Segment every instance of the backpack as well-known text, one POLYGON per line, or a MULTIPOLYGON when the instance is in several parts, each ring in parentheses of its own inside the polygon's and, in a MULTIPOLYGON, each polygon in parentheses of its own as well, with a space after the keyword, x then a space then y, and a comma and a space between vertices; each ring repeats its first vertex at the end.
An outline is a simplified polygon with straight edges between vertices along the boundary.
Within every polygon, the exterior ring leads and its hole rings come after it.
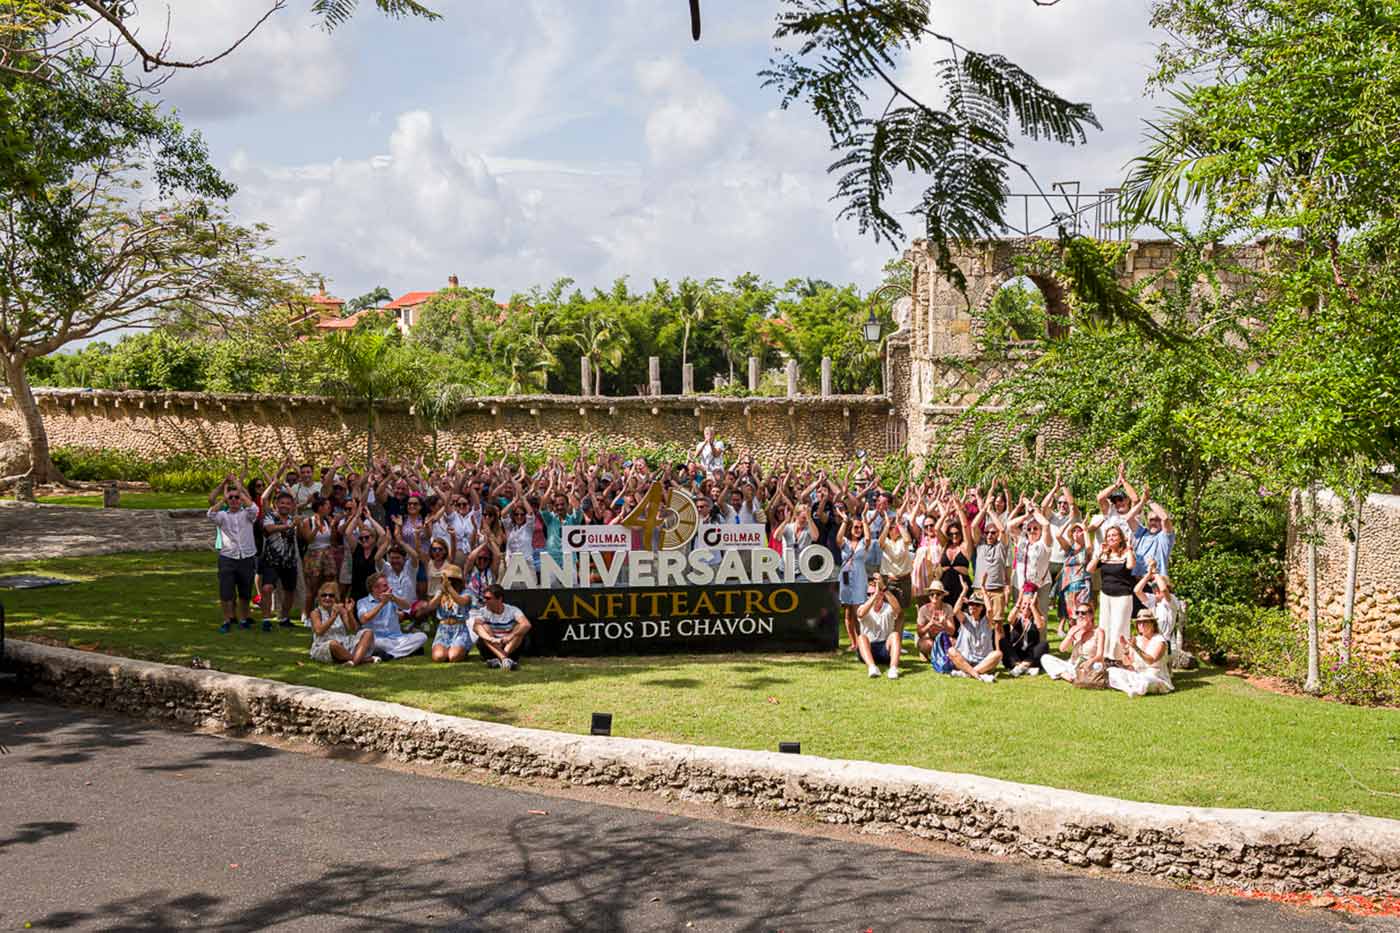
POLYGON ((930 666, 936 673, 949 674, 954 670, 954 666, 948 656, 948 651, 950 644, 949 636, 945 632, 940 632, 933 638, 930 653, 930 666))
POLYGON ((1103 661, 1095 662, 1084 661, 1076 669, 1073 683, 1076 688, 1101 690, 1108 688, 1108 667, 1103 661))

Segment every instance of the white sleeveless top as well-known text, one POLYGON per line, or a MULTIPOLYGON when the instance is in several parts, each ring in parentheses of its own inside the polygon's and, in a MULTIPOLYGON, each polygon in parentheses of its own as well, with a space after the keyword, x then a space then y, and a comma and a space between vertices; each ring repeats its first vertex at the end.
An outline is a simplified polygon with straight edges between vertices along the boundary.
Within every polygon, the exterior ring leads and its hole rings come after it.
POLYGON ((881 605, 873 608, 864 616, 860 620, 861 631, 872 641, 883 641, 894 633, 895 623, 893 604, 887 600, 881 605))
POLYGON ((1154 662, 1149 662, 1134 652, 1134 666, 1137 671, 1153 676, 1169 685, 1172 685, 1170 665, 1170 652, 1162 635, 1155 635, 1146 641, 1140 636, 1136 636, 1137 645, 1145 652, 1149 652, 1155 648, 1155 643, 1161 642, 1163 649, 1161 656, 1154 662))

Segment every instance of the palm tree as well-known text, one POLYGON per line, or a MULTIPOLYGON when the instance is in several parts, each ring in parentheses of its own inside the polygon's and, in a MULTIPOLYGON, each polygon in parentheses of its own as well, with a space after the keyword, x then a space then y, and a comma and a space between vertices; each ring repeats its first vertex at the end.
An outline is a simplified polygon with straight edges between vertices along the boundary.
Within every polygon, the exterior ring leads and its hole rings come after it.
POLYGON ((630 337, 621 326, 614 307, 603 298, 585 303, 572 322, 574 329, 567 339, 579 350, 581 356, 589 361, 594 378, 593 395, 601 395, 601 378, 604 365, 611 371, 616 371, 621 365, 630 337))
POLYGON ((699 282, 686 277, 680 282, 675 295, 678 306, 678 311, 684 325, 682 349, 682 371, 688 362, 688 341, 692 326, 702 322, 711 309, 720 283, 720 279, 712 278, 699 282))
POLYGON ((368 330, 334 332, 317 342, 318 372, 316 379, 320 391, 345 399, 365 402, 367 408, 366 469, 373 463, 374 410, 376 402, 392 396, 404 380, 396 341, 390 334, 368 330))
POLYGON ((557 358, 550 347, 533 332, 520 332, 508 333, 500 332, 494 342, 496 355, 509 374, 508 394, 523 394, 541 390, 545 387, 549 370, 557 363, 557 358))

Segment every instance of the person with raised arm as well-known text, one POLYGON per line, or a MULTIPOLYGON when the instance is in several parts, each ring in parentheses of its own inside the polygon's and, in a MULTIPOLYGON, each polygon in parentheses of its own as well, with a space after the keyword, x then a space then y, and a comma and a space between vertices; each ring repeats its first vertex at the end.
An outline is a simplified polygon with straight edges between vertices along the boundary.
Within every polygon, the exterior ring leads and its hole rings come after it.
POLYGON ((1042 655, 1039 664, 1051 680, 1058 679, 1072 683, 1079 665, 1085 662, 1103 662, 1105 655, 1104 633, 1096 624, 1092 606, 1087 602, 1074 604, 1073 612, 1074 622, 1059 645, 1061 650, 1069 649, 1067 657, 1063 658, 1048 652, 1042 655))
POLYGON ((447 563, 442 573, 441 587, 430 603, 430 608, 436 612, 437 626, 431 650, 431 659, 435 662, 464 662, 476 641, 475 626, 469 615, 475 602, 470 594, 460 589, 462 574, 455 564, 447 563))
POLYGON ((929 663, 932 670, 938 673, 949 674, 955 669, 949 657, 949 653, 957 633, 957 618, 961 614, 966 594, 957 603, 950 607, 944 603, 945 592, 940 581, 934 578, 929 585, 927 601, 920 606, 916 618, 916 646, 921 658, 929 663))
POLYGON ((981 591, 986 602, 988 614, 993 620, 1005 620, 1011 585, 1006 528, 999 513, 985 509, 980 489, 974 487, 973 496, 983 520, 969 524, 975 550, 974 575, 972 581, 973 588, 981 591))
POLYGON ((1012 536, 1019 534, 1015 565, 1015 576, 1020 596, 1032 596, 1043 641, 1046 625, 1046 615, 1048 611, 1051 579, 1049 574, 1051 534, 1050 523, 1032 499, 1024 498, 1020 502, 1021 516, 1013 521, 1009 531, 1012 536))
POLYGON ((1124 530, 1117 525, 1111 525, 1105 530, 1103 546, 1096 551, 1086 569, 1091 574, 1098 570, 1101 577, 1101 587, 1098 616, 1105 631, 1106 654, 1111 661, 1120 661, 1120 648, 1123 638, 1129 633, 1132 619, 1135 554, 1128 546, 1124 530))
POLYGON ((867 665, 869 678, 880 677, 879 663, 888 664, 887 679, 898 679, 903 627, 902 614, 903 608, 898 599, 890 590, 883 574, 876 573, 870 585, 868 598, 856 609, 859 626, 857 638, 858 655, 867 665))
POLYGON ((217 578, 223 621, 218 629, 221 634, 229 634, 236 620, 244 630, 252 628, 250 605, 256 568, 256 542, 254 530, 258 509, 236 474, 230 472, 210 495, 211 505, 207 513, 208 518, 219 530, 217 578))
POLYGON ((986 602, 976 593, 966 599, 966 612, 960 617, 954 646, 949 652, 949 659, 954 668, 950 675, 980 680, 988 684, 996 682, 996 670, 1003 656, 996 646, 1001 639, 1003 627, 999 621, 991 620, 986 611, 986 602))
POLYGON ((846 633, 851 644, 851 651, 858 651, 858 610, 868 597, 868 575, 866 569, 866 554, 871 545, 866 530, 865 523, 859 512, 853 517, 841 509, 842 523, 837 532, 837 544, 840 551, 838 598, 841 606, 846 633))
POLYGON ((1123 635, 1119 642, 1119 657, 1124 659, 1124 665, 1108 669, 1108 685, 1134 698, 1149 694, 1165 694, 1174 690, 1169 660, 1169 646, 1157 628, 1157 620, 1152 610, 1143 609, 1135 617, 1136 636, 1123 635))

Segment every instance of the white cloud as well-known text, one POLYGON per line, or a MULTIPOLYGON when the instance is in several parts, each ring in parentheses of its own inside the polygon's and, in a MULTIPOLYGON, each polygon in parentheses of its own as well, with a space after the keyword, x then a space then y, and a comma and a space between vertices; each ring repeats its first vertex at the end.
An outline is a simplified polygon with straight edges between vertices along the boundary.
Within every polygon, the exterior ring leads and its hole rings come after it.
POLYGON ((638 84, 642 91, 657 102, 645 119, 644 129, 645 139, 652 162, 674 165, 699 159, 711 153, 722 142, 734 111, 725 97, 717 91, 697 72, 674 59, 654 59, 637 63, 636 70, 638 84))
MULTIPOLYGON (((272 15, 234 52, 212 65, 177 73, 162 87, 163 96, 189 120, 212 120, 272 109, 300 110, 332 98, 344 88, 349 76, 345 42, 316 27, 315 18, 297 4, 272 15)), ((271 0, 200 0, 197 14, 191 4, 142 3, 135 28, 144 45, 157 47, 168 41, 168 57, 188 61, 217 55, 246 33, 271 6, 271 0)))

